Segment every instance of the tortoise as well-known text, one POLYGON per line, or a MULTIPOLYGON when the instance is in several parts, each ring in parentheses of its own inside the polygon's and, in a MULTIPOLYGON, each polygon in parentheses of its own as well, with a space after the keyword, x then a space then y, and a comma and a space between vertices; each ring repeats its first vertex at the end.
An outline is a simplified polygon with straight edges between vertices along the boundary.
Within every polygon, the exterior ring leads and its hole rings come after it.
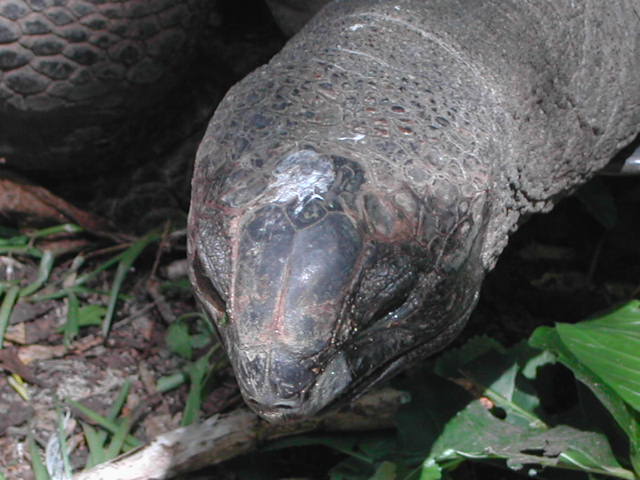
POLYGON ((221 102, 200 145, 194 170, 189 227, 189 265, 196 294, 215 323, 232 362, 245 401, 259 414, 272 422, 315 415, 355 398, 414 362, 443 348, 459 334, 474 307, 485 273, 492 268, 512 233, 530 214, 549 211, 556 201, 590 178, 638 134, 640 119, 640 1, 622 0, 605 4, 585 1, 351 0, 329 3, 267 64, 234 86, 221 102))
MULTIPOLYGON (((270 422, 315 415, 354 398, 418 360, 445 347, 460 332, 475 305, 485 273, 493 268, 511 233, 531 214, 550 210, 555 202, 592 176, 637 135, 640 123, 640 1, 631 0, 597 3, 584 0, 344 0, 329 3, 295 35, 277 56, 232 88, 216 110, 198 151, 194 169, 188 236, 190 276, 198 299, 216 324, 247 404, 270 422)), ((65 169, 110 161, 134 136, 141 115, 154 118, 147 105, 165 97, 167 87, 178 85, 209 4, 206 0, 0 0, 0 156, 22 169, 65 169)), ((282 20, 292 32, 308 13, 302 8, 302 17, 282 20)), ((304 2, 272 0, 293 10, 304 2)), ((312 10, 326 2, 312 1, 312 10)))

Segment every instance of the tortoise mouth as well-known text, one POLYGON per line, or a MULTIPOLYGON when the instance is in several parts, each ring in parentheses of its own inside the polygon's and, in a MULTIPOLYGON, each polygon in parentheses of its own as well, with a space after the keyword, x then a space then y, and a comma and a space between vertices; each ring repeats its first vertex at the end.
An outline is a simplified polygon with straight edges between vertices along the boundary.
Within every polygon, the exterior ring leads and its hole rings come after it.
POLYGON ((450 338, 444 334, 447 328, 443 327, 431 335, 424 341, 416 345, 401 351, 381 364, 360 377, 354 376, 354 380, 337 396, 330 402, 316 411, 315 414, 320 415, 324 415, 351 402, 355 401, 371 389, 392 378, 414 362, 424 359, 427 354, 435 354, 447 345, 449 341, 443 342, 442 337, 450 338))
MULTIPOLYGON (((477 292, 475 297, 458 317, 456 322, 442 322, 441 327, 436 329, 427 337, 419 343, 401 350, 378 366, 360 375, 358 372, 352 372, 354 379, 343 391, 330 402, 317 411, 321 416, 329 411, 356 400, 370 389, 393 377, 402 370, 414 363, 424 359, 428 356, 435 354, 447 346, 457 335, 464 326, 468 318, 475 307, 478 296, 477 292)), ((349 343, 353 345, 354 341, 349 343)))
POLYGON ((260 416, 271 422, 278 422, 312 416, 329 403, 351 384, 353 379, 343 352, 336 352, 321 370, 313 368, 313 363, 306 362, 299 357, 275 348, 254 354, 243 351, 237 356, 235 351, 231 356, 236 371, 241 392, 248 405, 260 416))

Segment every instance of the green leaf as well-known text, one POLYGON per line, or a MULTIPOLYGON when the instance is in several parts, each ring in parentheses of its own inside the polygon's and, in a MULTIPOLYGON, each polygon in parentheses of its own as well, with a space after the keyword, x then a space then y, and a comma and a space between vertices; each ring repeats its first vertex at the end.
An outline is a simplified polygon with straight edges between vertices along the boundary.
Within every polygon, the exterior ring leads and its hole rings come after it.
MULTIPOLYGON (((545 424, 538 418, 530 413, 539 406, 539 401, 535 394, 534 390, 520 373, 522 366, 527 366, 530 360, 539 355, 537 351, 523 343, 517 345, 507 350, 495 341, 488 339, 474 339, 470 348, 466 345, 459 349, 460 353, 454 353, 458 360, 455 368, 459 376, 463 376, 469 382, 473 384, 478 392, 492 400, 495 404, 506 411, 508 422, 540 428, 546 428, 545 424), (473 351, 473 356, 467 353, 473 351)), ((445 370, 438 359, 436 370, 441 372, 445 370)), ((448 367, 452 366, 449 360, 445 358, 448 367)))
POLYGON ((558 360, 571 370, 577 379, 587 386, 611 414, 621 428, 627 435, 632 443, 637 445, 638 434, 640 427, 632 409, 616 392, 597 375, 583 364, 568 348, 562 341, 556 329, 548 327, 538 327, 531 336, 529 342, 534 347, 551 351, 557 356, 558 360))
POLYGON ((573 324, 558 324, 556 328, 561 340, 580 362, 590 369, 636 410, 640 412, 640 302, 633 302, 599 319, 573 324))
POLYGON ((431 459, 426 461, 422 468, 419 480, 442 480, 442 470, 438 464, 431 459))
MULTIPOLYGON (((462 374, 469 387, 491 400, 493 406, 486 404, 486 399, 473 400, 449 419, 431 447, 429 456, 422 464, 421 478, 426 480, 437 479, 464 459, 505 460, 510 468, 517 470, 526 465, 535 465, 568 469, 608 475, 628 479, 633 478, 633 473, 621 467, 611 450, 607 438, 602 434, 580 430, 564 425, 550 428, 535 412, 540 402, 528 377, 535 378, 537 374, 536 367, 550 362, 552 358, 549 354, 543 355, 523 342, 507 350, 489 341, 475 341, 474 345, 449 354, 442 364, 435 368, 440 372, 453 372, 458 379, 462 374)), ((422 405, 433 415, 438 411, 437 404, 422 405)), ((445 392, 443 398, 451 398, 445 392)))
POLYGON ((77 336, 81 327, 94 326, 101 325, 103 317, 107 310, 104 306, 95 304, 87 305, 79 308, 79 301, 75 289, 65 289, 68 300, 68 311, 67 320, 60 330, 64 332, 65 344, 68 346, 73 339, 77 336))
POLYGON ((101 321, 107 310, 104 306, 96 304, 91 304, 79 308, 78 315, 78 323, 80 327, 95 326, 100 325, 101 321))
POLYGON ((537 372, 538 368, 555 363, 556 359, 555 355, 551 352, 546 350, 536 355, 531 357, 523 366, 522 373, 527 379, 532 380, 537 377, 537 372))
POLYGON ((169 349, 173 352, 188 360, 192 358, 193 353, 191 343, 191 339, 188 327, 186 323, 176 321, 169 326, 166 336, 166 342, 169 349))
POLYGON ((394 463, 390 462, 382 462, 376 470, 375 474, 369 478, 372 480, 396 480, 396 473, 397 467, 394 463))
MULTIPOLYGON (((460 458, 485 459, 505 459, 509 467, 518 471, 525 465, 537 465, 581 470, 630 480, 635 478, 633 473, 621 467, 613 455, 606 437, 597 433, 581 431, 568 426, 562 425, 547 430, 543 430, 518 426, 496 417, 478 401, 473 401, 448 424, 432 450, 429 459, 441 464, 445 461, 460 458)), ((432 471, 433 463, 426 462, 424 466, 432 471)))

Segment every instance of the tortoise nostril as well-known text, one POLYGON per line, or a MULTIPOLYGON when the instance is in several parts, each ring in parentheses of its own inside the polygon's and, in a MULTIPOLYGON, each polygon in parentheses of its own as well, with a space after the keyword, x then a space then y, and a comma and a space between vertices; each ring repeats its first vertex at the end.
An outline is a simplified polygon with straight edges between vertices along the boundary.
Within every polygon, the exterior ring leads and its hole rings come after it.
POLYGON ((289 410, 293 409, 297 406, 299 406, 299 404, 295 405, 288 403, 283 403, 279 402, 274 405, 274 408, 279 409, 285 410, 289 410))
POLYGON ((281 410, 294 410, 300 408, 301 404, 301 396, 294 399, 285 399, 265 398, 261 401, 249 396, 246 400, 250 407, 256 411, 265 412, 271 412, 281 410))

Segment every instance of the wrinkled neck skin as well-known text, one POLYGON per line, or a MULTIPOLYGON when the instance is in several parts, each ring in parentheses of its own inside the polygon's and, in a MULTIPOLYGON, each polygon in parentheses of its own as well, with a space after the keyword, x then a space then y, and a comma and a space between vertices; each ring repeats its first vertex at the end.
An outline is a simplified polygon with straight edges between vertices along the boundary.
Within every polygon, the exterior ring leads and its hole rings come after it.
MULTIPOLYGON (((438 19, 419 11, 427 3, 407 0, 395 2, 336 2, 323 11, 270 62, 234 87, 219 106, 199 150, 195 168, 189 226, 190 273, 197 297, 215 322, 248 405, 267 420, 277 421, 314 415, 352 399, 414 361, 440 350, 458 334, 476 303, 483 275, 504 245, 508 233, 523 214, 536 208, 513 199, 518 171, 507 171, 519 147, 517 117, 492 75, 499 70, 481 66, 437 31, 438 19)), ((448 1, 428 3, 446 13, 448 1)))

